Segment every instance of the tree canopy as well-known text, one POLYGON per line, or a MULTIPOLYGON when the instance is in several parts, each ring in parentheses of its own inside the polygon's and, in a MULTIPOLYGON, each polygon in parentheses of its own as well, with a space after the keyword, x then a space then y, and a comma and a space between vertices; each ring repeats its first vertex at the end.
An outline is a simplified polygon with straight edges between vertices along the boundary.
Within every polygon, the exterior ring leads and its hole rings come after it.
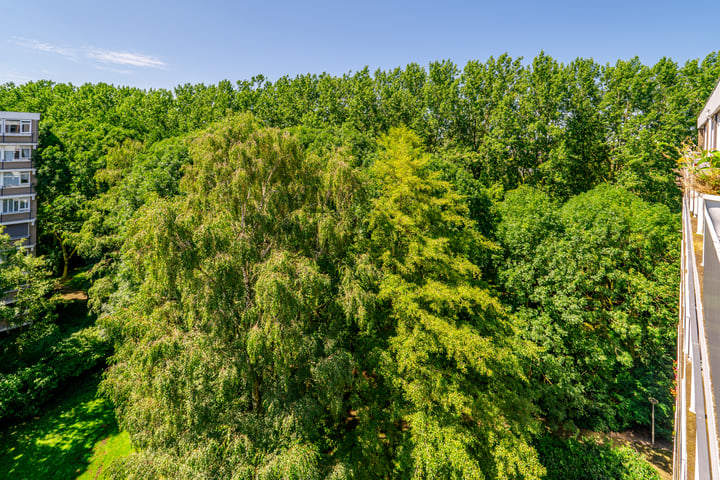
POLYGON ((324 74, 179 86, 171 90, 145 90, 101 84, 76 86, 45 81, 0 85, 0 110, 41 112, 40 148, 37 152, 39 251, 59 276, 77 266, 88 268, 90 303, 101 318, 93 335, 111 338, 115 350, 103 389, 114 401, 122 427, 129 431, 138 452, 113 467, 117 478, 543 478, 555 443, 537 439, 550 432, 581 427, 602 430, 648 426, 648 395, 658 399, 659 433, 671 432, 672 370, 677 303, 680 190, 675 186, 675 160, 683 143, 695 139, 695 117, 720 76, 717 53, 680 65, 665 57, 649 67, 635 58, 604 65, 582 57, 564 65, 543 52, 529 61, 504 55, 461 67, 447 60, 372 72, 367 68, 340 76, 324 74))

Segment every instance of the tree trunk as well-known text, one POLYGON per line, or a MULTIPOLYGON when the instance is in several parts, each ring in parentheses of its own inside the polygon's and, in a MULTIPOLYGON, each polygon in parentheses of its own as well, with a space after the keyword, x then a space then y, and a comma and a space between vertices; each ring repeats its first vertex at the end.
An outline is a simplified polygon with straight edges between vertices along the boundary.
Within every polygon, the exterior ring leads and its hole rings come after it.
POLYGON ((63 241, 58 237, 60 244, 63 257, 63 267, 62 280, 66 280, 68 278, 69 270, 69 262, 71 255, 72 257, 72 252, 68 252, 67 247, 63 241))

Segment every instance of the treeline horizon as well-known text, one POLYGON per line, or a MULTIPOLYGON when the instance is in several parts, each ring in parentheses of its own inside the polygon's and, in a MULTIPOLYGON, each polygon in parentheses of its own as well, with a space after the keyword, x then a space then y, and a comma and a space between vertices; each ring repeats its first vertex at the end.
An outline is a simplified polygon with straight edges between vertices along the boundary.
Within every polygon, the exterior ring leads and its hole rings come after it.
POLYGON ((602 431, 649 427, 650 396, 661 400, 656 411, 658 433, 668 438, 672 430, 681 193, 674 178, 682 146, 695 141, 695 119, 720 76, 718 53, 679 65, 665 58, 648 67, 636 59, 603 65, 584 58, 562 65, 542 52, 527 65, 506 55, 459 67, 448 61, 342 75, 301 75, 268 83, 264 78, 153 90, 97 84, 75 86, 44 81, 0 85, 0 110, 41 112, 40 148, 37 153, 39 252, 57 275, 67 276, 73 267, 88 267, 90 303, 115 352, 103 384, 138 452, 113 466, 117 478, 572 478, 570 472, 612 473, 619 478, 646 478, 636 458, 604 451, 591 466, 568 444, 559 447, 551 435, 585 428, 602 431))
MULTIPOLYGON (((548 161, 558 146, 568 149, 567 156, 583 151, 606 163, 610 152, 596 152, 598 138, 586 145, 571 145, 570 140, 577 128, 600 127, 596 137, 621 143, 617 130, 632 127, 638 132, 658 121, 664 121, 671 137, 659 143, 695 140, 694 121, 716 81, 717 52, 703 59, 689 60, 682 66, 665 57, 652 66, 643 65, 638 58, 602 65, 581 57, 565 65, 542 53, 528 65, 503 54, 484 63, 471 59, 463 69, 449 61, 432 62, 426 67, 412 63, 401 69, 369 71, 367 67, 353 74, 339 76, 308 74, 268 81, 261 75, 234 83, 224 80, 214 85, 194 84, 179 85, 172 90, 117 87, 102 83, 77 86, 44 80, 18 85, 10 82, 1 86, 3 104, 19 103, 23 109, 55 117, 54 108, 70 108, 57 114, 67 119, 79 120, 82 116, 92 117, 94 107, 106 106, 105 121, 152 141, 201 128, 233 111, 250 111, 270 126, 284 128, 301 124, 316 127, 349 125, 370 135, 385 131, 392 125, 404 124, 419 134, 429 148, 450 144, 475 151, 500 143, 510 150, 510 162, 504 168, 496 157, 509 152, 487 152, 485 175, 507 186, 536 181, 553 181, 564 196, 581 186, 567 185, 568 179, 540 179, 541 173, 525 171, 548 161), (88 96, 72 108, 54 101, 53 96, 88 96), (675 118, 651 116, 653 108, 662 107, 675 118), (141 121, 124 116, 130 104, 141 121), (518 140, 515 144, 507 141, 513 133, 518 140), (586 104, 573 103, 583 97, 586 104), (533 148, 523 149, 530 142, 533 148), (573 117, 582 116, 580 123, 573 117)), ((619 170, 620 165, 607 166, 606 179, 619 170)))

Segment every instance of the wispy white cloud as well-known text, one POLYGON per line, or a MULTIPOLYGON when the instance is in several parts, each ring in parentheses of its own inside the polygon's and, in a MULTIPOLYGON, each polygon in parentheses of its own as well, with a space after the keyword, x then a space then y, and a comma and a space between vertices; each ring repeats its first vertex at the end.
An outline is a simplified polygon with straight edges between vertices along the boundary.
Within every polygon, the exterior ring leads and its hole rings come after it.
POLYGON ((35 40, 17 37, 13 37, 16 45, 51 53, 55 53, 68 58, 75 59, 80 55, 78 49, 57 46, 48 43, 35 40))
POLYGON ((102 50, 89 50, 87 53, 88 57, 103 63, 109 63, 123 65, 129 65, 139 67, 161 68, 166 66, 166 64, 156 57, 135 53, 114 51, 102 50))
MULTIPOLYGON (((123 51, 104 50, 92 47, 75 48, 55 45, 48 43, 26 38, 14 37, 16 45, 59 55, 74 61, 88 61, 92 63, 95 68, 104 69, 97 63, 120 65, 133 67, 152 68, 164 68, 167 64, 157 57, 143 54, 123 51)), ((130 70, 122 70, 121 73, 130 73, 130 70)))

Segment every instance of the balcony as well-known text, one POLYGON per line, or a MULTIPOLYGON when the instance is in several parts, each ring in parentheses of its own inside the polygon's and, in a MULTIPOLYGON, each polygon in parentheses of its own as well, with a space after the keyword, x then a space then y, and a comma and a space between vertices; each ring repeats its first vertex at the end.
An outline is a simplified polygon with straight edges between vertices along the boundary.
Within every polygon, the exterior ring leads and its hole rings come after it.
POLYGON ((33 168, 33 162, 31 159, 17 160, 11 160, 7 161, 1 158, 0 159, 0 170, 14 170, 29 169, 33 168))
POLYGON ((36 193, 33 185, 23 185, 19 186, 10 186, 6 187, 0 186, 0 197, 14 196, 25 195, 31 195, 36 193))
POLYGON ((39 127, 40 115, 39 113, 0 111, 0 144, 37 144, 39 127))
POLYGON ((10 133, 0 132, 0 144, 38 144, 38 131, 34 131, 29 133, 10 133))
POLYGON ((708 188, 702 183, 708 174, 716 175, 703 155, 696 153, 686 158, 686 168, 683 172, 684 195, 683 206, 683 236, 681 262, 680 315, 678 327, 676 409, 675 427, 674 478, 683 480, 692 478, 711 479, 720 478, 720 448, 716 393, 720 392, 714 385, 712 372, 720 372, 720 196, 710 194, 708 188))

